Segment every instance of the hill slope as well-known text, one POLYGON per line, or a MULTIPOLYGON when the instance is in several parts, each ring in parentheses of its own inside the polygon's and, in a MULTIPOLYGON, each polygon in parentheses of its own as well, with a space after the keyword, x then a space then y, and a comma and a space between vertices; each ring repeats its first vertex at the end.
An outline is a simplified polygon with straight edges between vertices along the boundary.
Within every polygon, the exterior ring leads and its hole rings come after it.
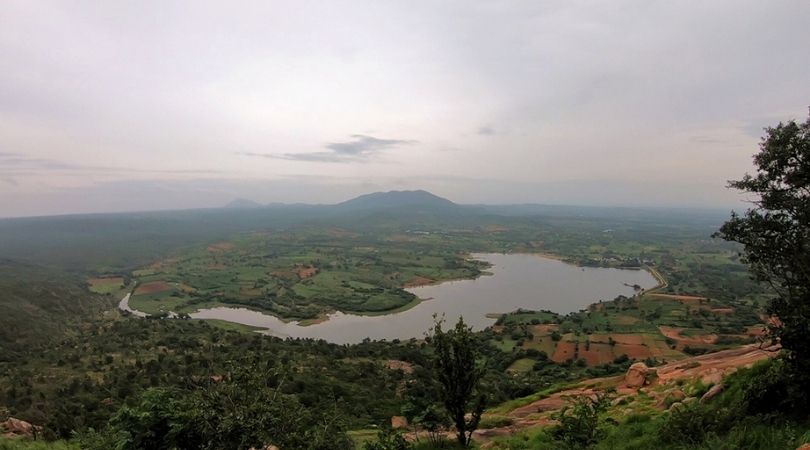
POLYGON ((379 192, 363 195, 335 205, 340 208, 353 210, 360 209, 403 208, 453 209, 459 206, 451 201, 423 190, 417 190, 415 191, 399 191, 379 192))

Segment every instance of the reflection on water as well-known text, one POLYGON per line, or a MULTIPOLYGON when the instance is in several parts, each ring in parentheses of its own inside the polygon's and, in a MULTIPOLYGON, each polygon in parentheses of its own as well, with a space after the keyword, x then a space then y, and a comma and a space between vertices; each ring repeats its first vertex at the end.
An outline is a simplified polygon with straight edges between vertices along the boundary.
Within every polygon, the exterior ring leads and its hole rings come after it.
POLYGON ((207 309, 191 314, 193 318, 223 320, 265 328, 271 334, 283 337, 299 337, 321 339, 337 343, 356 343, 367 337, 373 339, 398 339, 421 338, 433 323, 433 314, 444 315, 449 322, 455 322, 460 315, 477 330, 494 324, 494 319, 487 318, 486 314, 509 312, 519 308, 536 310, 545 309, 560 313, 567 313, 579 310, 602 299, 609 300, 619 295, 634 295, 633 284, 648 290, 656 285, 656 281, 647 271, 604 268, 582 268, 535 255, 517 254, 474 254, 474 258, 491 262, 493 275, 481 277, 475 280, 462 280, 408 289, 421 298, 429 299, 404 312, 380 316, 361 316, 337 312, 331 315, 328 321, 310 326, 300 326, 295 322, 285 323, 276 317, 243 308, 220 307, 207 309))

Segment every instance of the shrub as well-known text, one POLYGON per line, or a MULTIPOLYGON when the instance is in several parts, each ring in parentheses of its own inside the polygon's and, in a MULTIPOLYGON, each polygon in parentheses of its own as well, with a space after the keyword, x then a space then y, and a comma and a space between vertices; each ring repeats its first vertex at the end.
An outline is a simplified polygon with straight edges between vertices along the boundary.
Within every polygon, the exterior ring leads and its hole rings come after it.
POLYGON ((564 448, 573 449, 586 449, 597 443, 605 434, 600 424, 600 415, 606 411, 609 404, 608 398, 604 395, 598 395, 595 399, 585 396, 576 398, 573 402, 573 406, 566 406, 558 413, 552 416, 560 423, 550 431, 552 435, 564 448))
POLYGON ((413 447, 400 433, 389 427, 382 429, 378 432, 377 441, 373 442, 366 442, 363 447, 363 450, 411 450, 413 447))

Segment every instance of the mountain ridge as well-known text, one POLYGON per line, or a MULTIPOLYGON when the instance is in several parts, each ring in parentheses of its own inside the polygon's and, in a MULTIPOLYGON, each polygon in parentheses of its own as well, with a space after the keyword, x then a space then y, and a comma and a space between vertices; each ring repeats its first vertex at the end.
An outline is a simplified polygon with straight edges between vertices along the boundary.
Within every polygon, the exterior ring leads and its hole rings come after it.
POLYGON ((393 190, 385 192, 377 192, 361 195, 337 204, 334 206, 344 209, 370 209, 412 207, 443 208, 455 208, 459 206, 455 203, 447 199, 443 198, 424 190, 403 190, 401 191, 393 190))

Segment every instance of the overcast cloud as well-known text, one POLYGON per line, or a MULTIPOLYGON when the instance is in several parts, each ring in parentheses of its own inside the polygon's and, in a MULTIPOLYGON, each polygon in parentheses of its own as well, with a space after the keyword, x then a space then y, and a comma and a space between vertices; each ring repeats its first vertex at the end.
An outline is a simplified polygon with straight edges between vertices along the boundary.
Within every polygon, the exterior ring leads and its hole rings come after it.
POLYGON ((810 101, 810 26, 810 3, 805 0, 629 1, 474 1, 100 2, 9 0, 0 9, 0 216, 217 206, 239 196, 261 201, 329 203, 374 190, 425 189, 463 203, 559 203, 642 206, 744 207, 724 183, 748 171, 763 128, 783 120, 807 118, 810 101))

